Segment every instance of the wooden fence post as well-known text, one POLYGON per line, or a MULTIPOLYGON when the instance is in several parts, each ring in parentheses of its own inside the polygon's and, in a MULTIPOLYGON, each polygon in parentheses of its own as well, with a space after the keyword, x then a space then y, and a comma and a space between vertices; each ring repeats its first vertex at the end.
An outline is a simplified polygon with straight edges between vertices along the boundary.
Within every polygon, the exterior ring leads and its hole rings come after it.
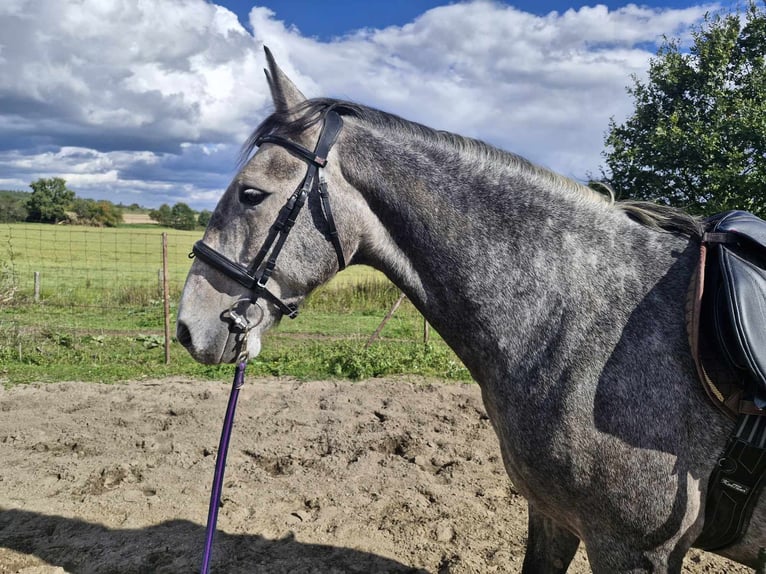
POLYGON ((40 276, 40 272, 36 271, 34 273, 34 301, 39 303, 40 295, 40 289, 41 285, 40 276))
POLYGON ((391 319, 395 312, 401 304, 406 296, 403 292, 397 300, 379 325, 375 331, 370 337, 366 343, 364 348, 366 349, 370 347, 373 342, 377 339, 386 323, 391 319))
POLYGON ((162 276, 163 292, 164 314, 164 338, 165 364, 170 364, 170 321, 169 298, 168 263, 167 249, 168 237, 167 232, 162 232, 162 276))

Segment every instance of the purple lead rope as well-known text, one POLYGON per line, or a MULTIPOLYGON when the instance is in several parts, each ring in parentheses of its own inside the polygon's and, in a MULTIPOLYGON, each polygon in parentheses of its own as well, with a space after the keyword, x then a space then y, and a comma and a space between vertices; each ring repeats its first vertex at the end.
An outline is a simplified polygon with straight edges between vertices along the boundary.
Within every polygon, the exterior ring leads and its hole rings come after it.
POLYGON ((247 362, 243 360, 237 365, 228 403, 221 435, 219 445, 212 488, 206 528, 206 534, 201 574, 209 574, 210 563, 219 507, 221 503, 222 488, 227 454, 239 391, 244 384, 244 374, 247 362))

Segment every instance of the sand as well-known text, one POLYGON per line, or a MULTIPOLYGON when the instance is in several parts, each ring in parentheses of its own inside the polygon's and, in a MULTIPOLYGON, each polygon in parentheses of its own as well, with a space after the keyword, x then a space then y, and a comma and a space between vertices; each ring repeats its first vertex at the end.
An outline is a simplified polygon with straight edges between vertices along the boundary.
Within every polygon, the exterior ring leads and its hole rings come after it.
MULTIPOLYGON (((338 573, 353 572, 484 573, 521 571, 526 533, 526 502, 514 489, 502 468, 497 441, 483 408, 477 386, 416 379, 377 379, 359 383, 248 378, 239 402, 229 458, 211 571, 218 573, 338 573)), ((120 384, 66 383, 17 386, 0 391, 0 573, 46 574, 73 573, 184 573, 199 571, 210 486, 229 382, 174 380, 120 384)), ((693 549, 687 557, 683 572, 705 573, 752 572, 723 559, 693 549)), ((575 574, 591 572, 582 548, 569 570, 575 574)))

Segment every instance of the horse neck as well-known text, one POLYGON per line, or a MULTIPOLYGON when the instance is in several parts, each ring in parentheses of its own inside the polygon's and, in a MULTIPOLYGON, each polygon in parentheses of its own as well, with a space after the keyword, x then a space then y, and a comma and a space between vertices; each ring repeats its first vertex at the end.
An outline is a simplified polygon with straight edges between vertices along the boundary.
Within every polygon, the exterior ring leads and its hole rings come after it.
POLYGON ((589 318, 582 310, 605 315, 598 318, 619 327, 637 304, 674 262, 669 244, 682 247, 684 241, 665 237, 630 222, 623 213, 575 188, 514 161, 501 162, 467 157, 458 151, 415 140, 389 141, 367 135, 349 138, 343 148, 346 177, 364 196, 390 245, 376 246, 365 251, 364 261, 384 271, 409 297, 479 379, 486 368, 507 372, 508 364, 498 365, 497 360, 517 362, 512 368, 518 369, 532 350, 549 347, 564 328, 567 346, 579 344, 572 337, 589 337, 589 318))

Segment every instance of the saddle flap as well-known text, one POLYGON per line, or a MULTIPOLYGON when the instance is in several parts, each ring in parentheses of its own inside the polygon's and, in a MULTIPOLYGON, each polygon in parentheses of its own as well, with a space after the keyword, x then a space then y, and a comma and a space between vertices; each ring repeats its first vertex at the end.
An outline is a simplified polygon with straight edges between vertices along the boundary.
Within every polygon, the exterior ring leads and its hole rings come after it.
POLYGON ((747 243, 752 247, 762 251, 766 249, 766 223, 765 221, 750 213, 742 211, 729 211, 714 217, 709 220, 713 224, 713 231, 720 233, 725 233, 730 234, 739 241, 747 243))
POLYGON ((719 337, 729 358, 736 367, 749 370, 761 381, 766 381, 766 303, 764 296, 766 292, 766 270, 753 261, 744 258, 722 244, 720 248, 719 261, 726 298, 718 302, 719 311, 723 311, 722 306, 727 308, 727 313, 718 313, 716 324, 719 337))
POLYGON ((709 319, 707 323, 715 336, 719 351, 733 370, 735 381, 754 398, 756 405, 760 408, 766 407, 766 222, 752 214, 741 211, 731 211, 714 216, 707 220, 703 243, 712 248, 706 267, 705 290, 707 294, 703 300, 704 313, 709 319))

